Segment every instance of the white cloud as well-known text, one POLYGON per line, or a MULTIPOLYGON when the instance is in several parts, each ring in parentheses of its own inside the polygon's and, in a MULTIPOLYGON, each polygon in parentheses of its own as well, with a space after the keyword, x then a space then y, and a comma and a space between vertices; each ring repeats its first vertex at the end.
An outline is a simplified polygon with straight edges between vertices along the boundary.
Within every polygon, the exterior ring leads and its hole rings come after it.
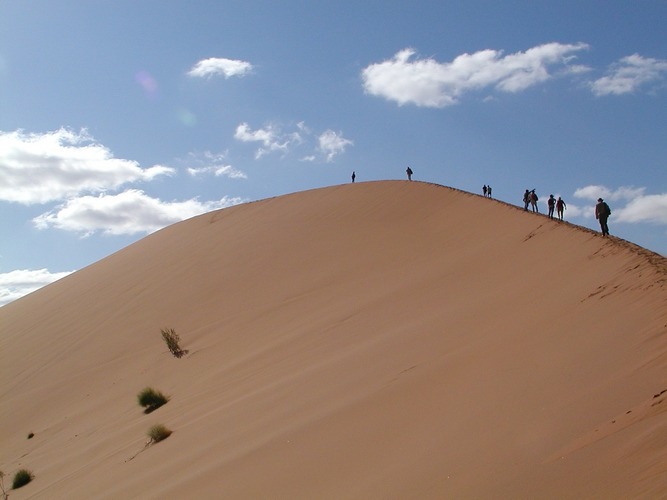
POLYGON ((227 79, 234 76, 242 77, 251 72, 253 68, 252 64, 245 61, 222 58, 209 58, 197 62, 186 75, 193 77, 209 77, 221 75, 227 79))
MULTIPOLYGON (((255 158, 258 159, 269 153, 278 151, 284 154, 288 152, 291 146, 302 142, 302 138, 298 131, 288 134, 283 134, 276 126, 270 125, 253 131, 247 123, 241 123, 235 130, 234 138, 242 142, 260 142, 263 146, 256 151, 255 158)), ((298 126, 300 130, 305 129, 301 121, 298 126)))
MULTIPOLYGON (((370 65, 361 72, 365 92, 394 101, 401 105, 413 103, 418 106, 439 108, 455 104, 463 93, 488 88, 493 88, 505 92, 518 92, 548 80, 551 76, 548 70, 549 66, 559 66, 567 68, 575 53, 588 48, 585 43, 571 44, 550 43, 531 48, 526 51, 503 56, 502 51, 488 49, 471 54, 462 54, 449 63, 440 63, 431 58, 425 59, 412 59, 416 52, 410 48, 398 52, 392 59, 370 65)), ((582 66, 571 66, 573 72, 582 72, 582 66)))
POLYGON ((226 154, 216 154, 209 151, 201 153, 190 153, 188 161, 194 165, 187 168, 188 174, 194 177, 205 175, 225 176, 234 179, 247 179, 247 175, 242 171, 235 168, 230 165, 226 164, 226 154))
POLYGON ((575 190, 574 197, 581 199, 585 199, 595 201, 599 198, 602 198, 608 201, 632 200, 642 196, 645 191, 643 187, 637 188, 629 186, 623 186, 613 190, 605 186, 599 185, 590 185, 585 187, 575 190))
POLYGON ((649 83, 664 80, 667 75, 667 60, 662 60, 643 57, 637 54, 634 54, 623 58, 609 67, 607 75, 591 83, 591 88, 594 94, 598 96, 608 95, 612 94, 617 95, 635 92, 641 87, 649 83))
POLYGON ((643 195, 631 200, 626 206, 614 212, 620 222, 627 222, 631 223, 640 222, 646 222, 667 225, 667 193, 653 195, 643 195))
POLYGON ((247 179, 247 175, 243 172, 234 168, 230 165, 214 165, 216 166, 198 167, 191 167, 187 168, 187 172, 192 176, 195 177, 203 175, 212 174, 217 177, 222 176, 228 177, 234 179, 247 179))
POLYGON ((200 202, 196 199, 181 201, 167 202, 147 196, 142 190, 128 190, 115 195, 86 196, 69 200, 64 204, 33 219, 35 226, 40 229, 53 228, 80 233, 85 236, 101 231, 106 234, 114 235, 143 233, 149 233, 176 222, 210 211, 227 207, 244 202, 241 198, 224 197, 217 201, 200 202))
POLYGON ((581 207, 581 206, 566 202, 565 215, 565 219, 569 218, 576 217, 586 216, 589 211, 590 213, 590 207, 581 207))
POLYGON ((280 152, 284 157, 295 149, 305 146, 311 150, 300 155, 300 161, 309 162, 314 162, 318 160, 332 161, 335 156, 344 152, 353 142, 343 136, 342 132, 336 132, 330 129, 317 136, 302 122, 297 122, 295 131, 283 132, 279 126, 273 124, 254 130, 246 123, 239 124, 235 131, 234 138, 242 142, 255 143, 260 143, 261 147, 256 150, 255 158, 258 159, 272 152, 280 152), (317 139, 317 145, 313 145, 313 139, 317 139))
POLYGON ((326 161, 332 161, 336 155, 344 152, 348 146, 353 145, 352 141, 344 138, 341 133, 334 132, 333 130, 327 130, 319 136, 319 149, 326 157, 326 161))
MULTIPOLYGON (((591 185, 576 190, 574 196, 579 199, 590 200, 593 205, 598 198, 602 198, 611 205, 613 216, 618 222, 637 223, 653 223, 667 225, 667 193, 646 195, 644 187, 637 188, 629 186, 623 186, 614 190, 600 185, 591 185)), ((592 207, 582 213, 587 216, 592 216, 594 212, 592 207)))
POLYGON ((29 204, 44 203, 59 200, 85 192, 101 192, 107 189, 116 188, 127 183, 139 181, 149 181, 160 175, 170 175, 175 172, 172 168, 157 165, 143 170, 136 161, 114 158, 108 148, 95 142, 85 129, 77 132, 62 128, 56 131, 39 134, 29 134, 19 130, 12 132, 0 132, 0 200, 29 204))
POLYGON ((591 185, 576 189, 573 195, 576 198, 587 200, 596 200, 600 198, 608 199, 611 194, 611 190, 604 186, 598 185, 591 185))
POLYGON ((0 273, 0 306, 4 305, 68 275, 74 271, 66 272, 52 273, 45 269, 37 270, 16 270, 6 273, 0 273))

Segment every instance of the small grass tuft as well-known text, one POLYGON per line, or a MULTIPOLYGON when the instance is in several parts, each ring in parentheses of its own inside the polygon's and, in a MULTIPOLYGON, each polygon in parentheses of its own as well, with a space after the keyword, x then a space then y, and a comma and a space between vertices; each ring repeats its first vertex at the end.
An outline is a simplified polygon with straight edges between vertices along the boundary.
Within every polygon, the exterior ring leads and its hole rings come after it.
POLYGON ((165 404, 169 401, 169 397, 154 389, 149 387, 147 387, 140 392, 137 397, 139 405, 145 408, 144 413, 148 414, 165 404))
POLYGON ((161 334, 166 344, 173 356, 179 358, 183 356, 188 353, 188 350, 185 350, 180 347, 180 338, 173 328, 169 329, 162 329, 161 334))
POLYGON ((161 441, 165 439, 171 435, 172 431, 162 424, 156 424, 150 428, 147 434, 151 441, 151 442, 156 443, 161 441))
POLYGON ((34 433, 32 432, 30 432, 27 437, 27 439, 32 439, 34 437, 34 433))
POLYGON ((31 471, 25 469, 21 469, 14 475, 13 481, 12 488, 17 489, 26 485, 31 482, 34 477, 31 471))

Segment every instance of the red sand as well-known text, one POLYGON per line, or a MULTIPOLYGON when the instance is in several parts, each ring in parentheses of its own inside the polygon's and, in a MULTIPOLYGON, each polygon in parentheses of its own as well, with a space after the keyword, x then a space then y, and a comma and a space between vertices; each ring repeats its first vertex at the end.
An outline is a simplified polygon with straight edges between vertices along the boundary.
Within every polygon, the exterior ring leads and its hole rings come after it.
POLYGON ((22 466, 36 474, 33 482, 11 493, 11 499, 29 498, 622 498, 667 496, 667 259, 636 246, 492 200, 435 185, 401 180, 345 185, 293 194, 225 209, 175 224, 51 285, 0 308, 0 469, 6 473, 5 486, 22 466), (148 385, 171 396, 169 403, 147 416, 137 402, 137 393, 148 385), (179 360, 171 356, 161 338, 161 328, 174 328, 189 354, 179 360), (147 446, 146 430, 158 422, 175 431, 167 440, 147 446))

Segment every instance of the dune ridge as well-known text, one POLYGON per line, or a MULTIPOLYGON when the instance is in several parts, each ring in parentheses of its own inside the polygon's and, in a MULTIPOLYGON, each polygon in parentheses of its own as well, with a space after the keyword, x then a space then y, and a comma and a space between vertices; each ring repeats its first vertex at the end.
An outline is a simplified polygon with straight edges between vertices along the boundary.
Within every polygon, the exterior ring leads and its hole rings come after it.
POLYGON ((205 214, 165 228, 92 265, 0 309, 0 468, 8 474, 22 466, 33 470, 36 480, 11 494, 12 498, 464 498, 618 498, 662 496, 667 489, 667 259, 633 244, 451 188, 419 182, 385 181, 343 185, 286 195, 205 214), (148 385, 171 395, 169 403, 147 416, 137 404, 135 394, 148 385), (175 328, 189 354, 180 360, 171 357, 159 335, 162 327, 175 328), (159 421, 175 431, 166 441, 146 447, 146 429, 159 421))

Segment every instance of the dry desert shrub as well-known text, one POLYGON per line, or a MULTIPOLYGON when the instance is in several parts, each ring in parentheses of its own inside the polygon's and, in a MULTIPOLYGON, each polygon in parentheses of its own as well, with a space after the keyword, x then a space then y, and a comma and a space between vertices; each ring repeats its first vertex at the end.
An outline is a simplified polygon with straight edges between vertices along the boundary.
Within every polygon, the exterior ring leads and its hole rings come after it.
POLYGON ((156 424, 150 428, 147 434, 151 441, 151 443, 156 443, 165 439, 171 435, 172 431, 162 424, 156 424))
POLYGON ((180 338, 173 328, 168 329, 162 329, 161 332, 162 337, 173 356, 179 358, 183 356, 188 353, 188 350, 185 350, 180 347, 180 338))
POLYGON ((4 500, 8 499, 8 495, 9 496, 4 487, 4 480, 5 474, 1 469, 0 472, 0 488, 2 492, 2 496, 3 500, 4 500))

